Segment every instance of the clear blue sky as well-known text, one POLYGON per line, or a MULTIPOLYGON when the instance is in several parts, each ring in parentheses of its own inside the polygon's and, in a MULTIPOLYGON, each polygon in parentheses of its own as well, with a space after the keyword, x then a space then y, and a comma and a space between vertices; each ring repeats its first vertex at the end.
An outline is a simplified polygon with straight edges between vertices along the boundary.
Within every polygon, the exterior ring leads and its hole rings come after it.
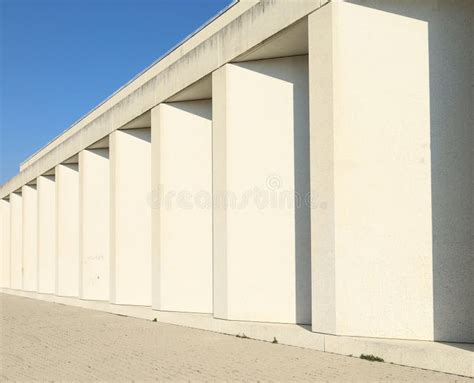
POLYGON ((42 147, 82 116, 229 4, 232 0, 0 0, 0 185, 18 172, 18 164, 42 147))

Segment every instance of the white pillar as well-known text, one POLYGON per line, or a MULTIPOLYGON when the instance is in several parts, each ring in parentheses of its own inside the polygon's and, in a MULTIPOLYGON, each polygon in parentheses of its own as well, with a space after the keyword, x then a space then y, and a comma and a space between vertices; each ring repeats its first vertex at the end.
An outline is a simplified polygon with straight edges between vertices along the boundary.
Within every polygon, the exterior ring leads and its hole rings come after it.
POLYGON ((201 100, 166 104, 162 104, 152 110, 152 167, 153 201, 152 221, 153 229, 153 308, 157 310, 212 313, 212 100, 201 100))
POLYGON ((55 294, 56 278, 56 192, 55 175, 45 175, 37 178, 38 217, 38 292, 42 293, 55 294))
POLYGON ((37 222, 37 192, 36 185, 24 185, 22 188, 22 201, 23 205, 22 209, 23 219, 23 232, 22 236, 23 244, 23 289, 26 291, 37 291, 38 283, 38 275, 37 222))
POLYGON ((94 300, 109 300, 110 271, 109 258, 110 234, 109 235, 110 205, 109 200, 110 194, 109 185, 110 181, 109 172, 109 149, 89 149, 79 152, 80 182, 80 225, 81 240, 80 287, 80 298, 94 300))
POLYGON ((56 222, 56 241, 57 245, 56 252, 57 259, 56 274, 56 294, 62 296, 70 296, 77 297, 79 294, 79 189, 79 169, 78 164, 60 164, 56 166, 56 204, 57 213, 56 222))
POLYGON ((311 323, 310 238, 309 206, 303 202, 309 193, 308 72, 307 55, 226 65, 213 74, 213 190, 215 203, 214 214, 214 315, 219 318, 243 320, 295 323, 311 323), (221 202, 227 192, 227 203, 221 202))
POLYGON ((110 142, 111 188, 110 192, 111 220, 110 265, 111 263, 110 286, 111 302, 118 304, 143 305, 151 306, 151 172, 151 144, 150 129, 133 129, 131 130, 117 130, 110 135, 110 142))
POLYGON ((10 268, 11 288, 19 290, 23 289, 23 242, 22 237, 23 233, 22 214, 22 197, 20 193, 15 192, 10 194, 10 201, 11 213, 10 217, 11 227, 10 225, 11 234, 10 238, 11 240, 10 244, 11 250, 10 268))
POLYGON ((8 288, 10 287, 10 220, 10 202, 4 199, 0 199, 0 251, 1 273, 1 287, 8 288))
POLYGON ((473 203, 472 192, 473 166, 472 61, 461 47, 473 45, 472 25, 465 15, 472 10, 472 2, 441 2, 435 7, 428 2, 387 2, 367 1, 361 6, 344 2, 333 2, 309 16, 311 128, 311 176, 313 197, 312 223, 313 331, 340 335, 467 342, 474 341, 473 303, 474 299, 473 264, 473 203))

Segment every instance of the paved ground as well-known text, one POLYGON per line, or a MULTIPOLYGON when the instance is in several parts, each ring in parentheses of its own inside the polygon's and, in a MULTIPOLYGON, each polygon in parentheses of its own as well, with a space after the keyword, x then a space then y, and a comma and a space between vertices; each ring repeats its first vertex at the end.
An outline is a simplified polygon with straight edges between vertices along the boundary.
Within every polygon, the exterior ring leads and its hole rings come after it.
POLYGON ((468 381, 460 377, 423 370, 368 361, 311 350, 263 342, 132 318, 13 296, 0 294, 0 339, 1 343, 0 362, 0 380, 27 381, 35 380, 60 381, 142 381, 161 380, 184 381, 335 381, 427 381, 468 381))

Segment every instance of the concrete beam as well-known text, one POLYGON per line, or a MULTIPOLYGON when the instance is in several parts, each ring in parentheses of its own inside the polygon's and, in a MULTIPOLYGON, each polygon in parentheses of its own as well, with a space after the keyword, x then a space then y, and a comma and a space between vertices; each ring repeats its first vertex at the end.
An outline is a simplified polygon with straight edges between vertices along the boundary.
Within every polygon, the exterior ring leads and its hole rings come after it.
POLYGON ((133 129, 131 130, 117 130, 110 137, 110 181, 110 221, 111 225, 110 234, 110 302, 118 304, 123 304, 151 306, 152 301, 151 294, 152 289, 151 282, 152 269, 151 256, 151 134, 150 129, 133 129))
POLYGON ((38 283, 38 243, 37 239, 38 225, 38 219, 37 212, 38 208, 37 201, 37 190, 36 185, 24 185, 22 188, 22 212, 23 216, 22 220, 23 224, 23 232, 22 236, 23 244, 23 289, 27 291, 37 291, 38 283))
POLYGON ((38 213, 38 292, 43 293, 51 294, 55 293, 56 285, 56 184, 54 174, 47 176, 38 176, 37 183, 38 213))
POLYGON ((62 296, 70 296, 77 297, 79 294, 79 264, 80 260, 79 253, 79 248, 80 244, 79 237, 79 168, 78 164, 61 164, 56 167, 56 255, 57 259, 56 272, 56 294, 62 296))
POLYGON ((152 173, 153 197, 152 225, 153 229, 153 308, 157 310, 170 311, 212 313, 212 100, 204 100, 162 104, 152 110, 152 173))
POLYGON ((107 102, 85 118, 28 162, 19 174, 10 180, 0 188, 0 199, 72 156, 108 135, 162 102, 183 90, 222 66, 262 43, 280 31, 291 25, 320 7, 324 0, 313 0, 293 2, 262 0, 256 4, 252 2, 239 2, 239 11, 230 18, 217 19, 211 34, 207 31, 196 40, 188 51, 180 52, 164 65, 158 65, 149 70, 107 102))
POLYGON ((294 57, 226 65, 213 74, 213 155, 214 241, 214 317, 225 319, 311 324, 310 235, 309 206, 303 202, 309 193, 308 62, 307 56, 294 57))
POLYGON ((0 251, 1 273, 0 272, 1 280, 1 286, 8 288, 10 287, 10 223, 10 202, 4 199, 0 199, 0 251))
POLYGON ((79 294, 80 298, 91 300, 109 300, 110 278, 109 280, 110 268, 109 260, 110 256, 110 186, 110 176, 109 149, 87 149, 79 152, 80 184, 80 265, 79 294))
POLYGON ((26 160, 21 165, 20 170, 24 170, 40 158, 52 148, 71 136, 83 127, 92 121, 105 111, 111 108, 113 105, 122 100, 141 87, 158 74, 197 47, 204 41, 259 2, 261 0, 247 0, 243 1, 238 1, 209 22, 197 31, 193 33, 163 56, 114 93, 63 133, 46 146, 26 160))

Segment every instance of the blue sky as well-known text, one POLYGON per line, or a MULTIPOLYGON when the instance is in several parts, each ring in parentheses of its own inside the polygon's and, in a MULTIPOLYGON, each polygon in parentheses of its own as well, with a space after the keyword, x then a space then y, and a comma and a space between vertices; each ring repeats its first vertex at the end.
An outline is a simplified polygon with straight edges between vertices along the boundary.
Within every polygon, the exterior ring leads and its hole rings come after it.
POLYGON ((16 174, 20 163, 47 143, 175 45, 232 2, 231 0, 0 0, 0 183, 3 183, 16 174))

